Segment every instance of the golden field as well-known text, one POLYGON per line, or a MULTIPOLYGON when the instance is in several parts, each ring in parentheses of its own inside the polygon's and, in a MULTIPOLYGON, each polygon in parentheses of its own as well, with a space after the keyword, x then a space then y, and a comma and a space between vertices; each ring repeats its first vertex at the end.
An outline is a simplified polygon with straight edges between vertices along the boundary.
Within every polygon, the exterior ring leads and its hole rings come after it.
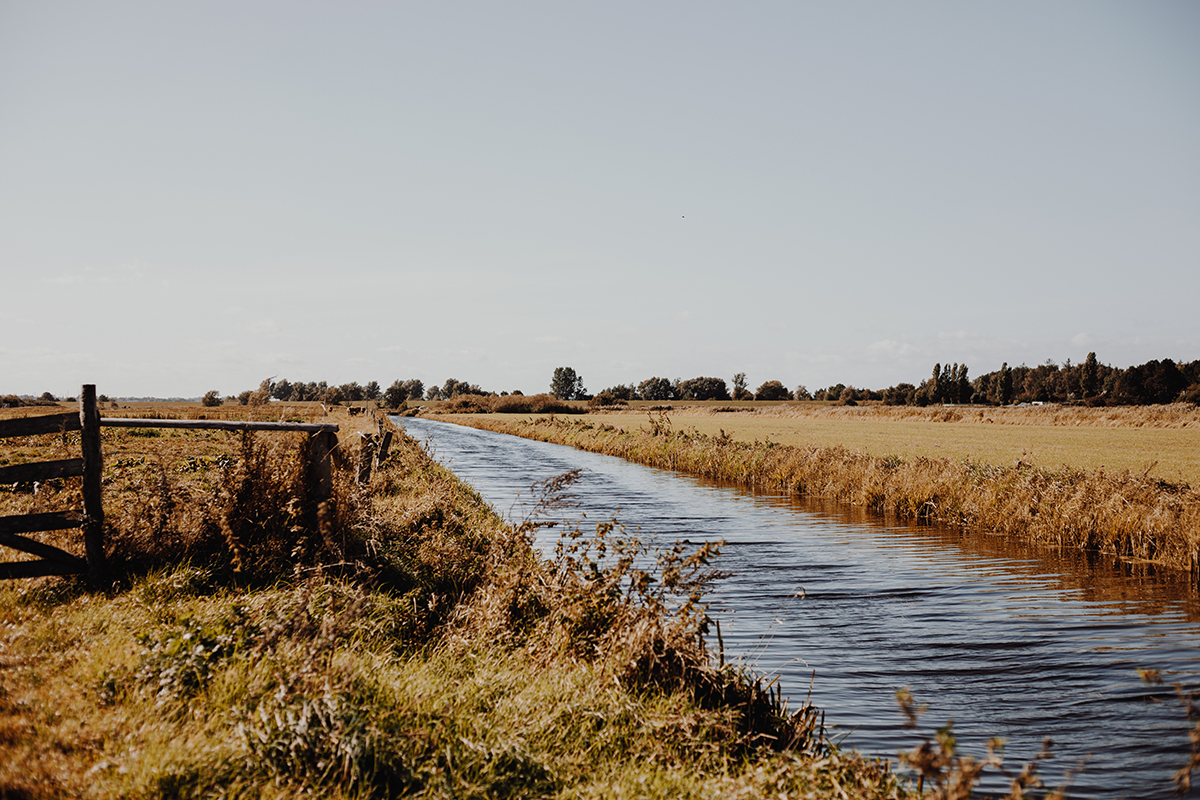
MULTIPOLYGON (((1200 409, 1189 405, 1105 408, 1046 406, 1022 408, 843 406, 813 403, 768 404, 752 402, 673 404, 666 413, 675 428, 747 442, 759 441, 794 446, 843 447, 875 456, 921 457, 971 461, 1000 466, 1024 463, 1055 470, 1063 466, 1092 471, 1124 471, 1177 483, 1200 486, 1200 409)), ((665 404, 638 403, 623 411, 595 410, 587 416, 590 421, 633 431, 647 428, 647 409, 665 404)), ((475 416, 511 419, 509 414, 475 416)))

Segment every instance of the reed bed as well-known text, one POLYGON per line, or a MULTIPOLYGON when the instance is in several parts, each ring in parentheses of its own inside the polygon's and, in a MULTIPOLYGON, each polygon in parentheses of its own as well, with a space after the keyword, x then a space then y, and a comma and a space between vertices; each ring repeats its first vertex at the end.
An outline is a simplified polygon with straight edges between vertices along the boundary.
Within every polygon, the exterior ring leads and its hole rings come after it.
POLYGON ((607 424, 550 417, 514 420, 456 416, 458 423, 616 456, 655 467, 677 470, 757 490, 824 498, 866 507, 876 513, 901 519, 927 521, 1162 564, 1173 568, 1196 570, 1200 535, 1200 491, 1133 473, 1040 468, 1021 462, 1006 466, 921 457, 907 460, 892 456, 874 456, 840 447, 796 446, 741 441, 673 428, 669 416, 651 415, 645 428, 626 431, 607 424))

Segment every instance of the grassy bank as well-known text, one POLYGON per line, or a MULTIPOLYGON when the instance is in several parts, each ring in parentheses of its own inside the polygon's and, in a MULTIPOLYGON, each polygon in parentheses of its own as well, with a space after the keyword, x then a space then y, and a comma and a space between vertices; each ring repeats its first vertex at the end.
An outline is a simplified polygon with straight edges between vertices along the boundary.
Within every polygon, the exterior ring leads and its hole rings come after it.
POLYGON ((1150 560, 1179 569, 1195 569, 1200 536, 1200 491, 1127 471, 1090 471, 1067 467, 1048 469, 1021 462, 1006 466, 942 458, 880 456, 836 446, 790 446, 769 442, 745 442, 692 429, 678 430, 665 414, 642 418, 640 427, 623 429, 594 419, 527 418, 469 415, 444 417, 462 424, 552 442, 757 489, 832 499, 866 507, 884 515, 959 525, 1000 535, 1026 538, 1064 547, 1098 551, 1127 558, 1150 560))
MULTIPOLYGON (((405 436, 363 487, 339 469, 331 508, 309 509, 298 476, 303 453, 294 437, 104 429, 106 512, 115 583, 105 592, 90 592, 80 580, 53 578, 3 582, 0 593, 0 796, 8 797, 701 797, 911 797, 920 793, 882 764, 840 751, 823 738, 816 708, 788 709, 776 689, 733 666, 717 663, 704 644, 703 592, 712 578, 713 547, 648 553, 611 524, 566 535, 553 562, 537 558, 529 543, 537 520, 510 526, 405 436)), ((983 763, 953 756, 936 741, 914 735, 912 758, 926 789, 970 784, 983 763)), ((70 506, 78 490, 68 480, 0 492, 0 515, 70 506)), ((6 459, 53 458, 74 444, 57 435, 7 441, 6 459)), ((570 483, 568 478, 539 488, 547 505, 570 483)), ((46 537, 75 551, 74 533, 46 537)), ((352 430, 342 442, 355 464, 352 430)))

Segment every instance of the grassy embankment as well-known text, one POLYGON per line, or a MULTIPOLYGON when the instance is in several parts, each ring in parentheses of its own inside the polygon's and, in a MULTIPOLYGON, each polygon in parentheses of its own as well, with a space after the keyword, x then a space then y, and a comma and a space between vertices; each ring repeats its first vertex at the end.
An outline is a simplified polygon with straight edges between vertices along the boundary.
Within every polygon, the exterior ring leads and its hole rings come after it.
POLYGON ((1149 409, 909 409, 776 406, 768 412, 728 413, 729 403, 669 412, 597 413, 581 419, 483 414, 442 416, 449 421, 576 447, 757 489, 838 500, 902 519, 926 520, 1195 570, 1200 537, 1200 493, 1187 482, 1199 474, 1200 414, 1190 406, 1149 409), (1029 441, 1056 441, 1053 452, 1071 466, 1058 466, 1023 447, 1029 441), (1156 461, 1158 470, 1177 476, 1175 483, 1152 476, 1156 461), (1098 458, 1107 468, 1083 468, 1098 458), (1124 452, 1114 443, 1131 442, 1124 452))
MULTIPOLYGON (((316 510, 307 502, 300 437, 104 428, 106 513, 114 584, 105 592, 92 592, 78 579, 7 581, 0 588, 0 795, 7 797, 391 796, 454 797, 905 797, 913 795, 885 766, 839 751, 822 738, 815 708, 788 711, 778 694, 738 668, 714 663, 700 636, 706 622, 698 596, 711 578, 709 550, 660 552, 654 574, 641 573, 630 557, 638 545, 610 526, 566 537, 554 562, 540 561, 530 546, 532 525, 510 526, 405 436, 363 487, 338 470, 332 506, 316 510)), ((76 507, 79 488, 72 479, 0 492, 0 515, 76 507)), ((982 764, 955 758, 929 742, 913 754, 929 789, 955 781, 965 787, 982 764)), ((78 448, 73 433, 5 441, 1 454, 9 462, 61 457, 78 448)), ((75 532, 44 535, 46 541, 79 552, 75 532)), ((247 412, 196 408, 190 416, 247 412)), ((343 448, 353 451, 353 431, 343 429, 343 448)))

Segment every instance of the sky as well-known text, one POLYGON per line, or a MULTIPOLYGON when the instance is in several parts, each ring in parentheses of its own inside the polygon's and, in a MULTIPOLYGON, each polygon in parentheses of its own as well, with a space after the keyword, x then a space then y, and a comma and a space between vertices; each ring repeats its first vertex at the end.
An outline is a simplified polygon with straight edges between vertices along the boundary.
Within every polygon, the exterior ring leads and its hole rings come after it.
POLYGON ((1090 351, 1112 366, 1200 356, 1200 4, 1193 2, 608 2, 0 2, 0 393, 73 395, 84 382, 113 397, 235 394, 271 376, 299 381, 465 380, 491 390, 547 391, 554 367, 572 366, 590 391, 649 378, 746 375, 751 389, 770 379, 812 390, 837 383, 873 388, 925 379, 935 362, 967 363, 973 377, 1009 364, 1082 361, 1090 351))

